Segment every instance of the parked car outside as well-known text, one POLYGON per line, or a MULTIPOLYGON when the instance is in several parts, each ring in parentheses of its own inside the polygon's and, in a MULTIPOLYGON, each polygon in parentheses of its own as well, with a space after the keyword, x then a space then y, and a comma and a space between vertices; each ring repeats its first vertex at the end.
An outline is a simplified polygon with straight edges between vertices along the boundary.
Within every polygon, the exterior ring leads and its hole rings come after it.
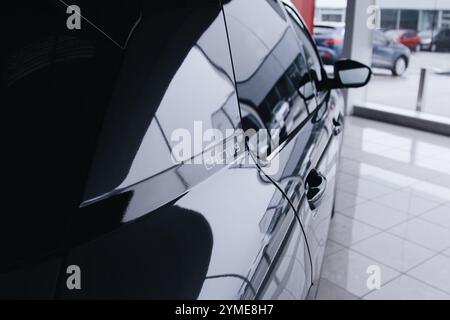
POLYGON ((394 42, 387 38, 384 33, 378 30, 375 30, 373 36, 373 49, 372 66, 376 68, 390 69, 394 76, 400 76, 404 74, 408 67, 410 62, 410 58, 411 52, 407 47, 402 44, 394 42))
POLYGON ((403 44, 404 45, 410 49, 412 51, 416 51, 414 52, 420 51, 421 47, 421 41, 416 31, 412 30, 408 30, 403 29, 399 30, 390 30, 386 32, 385 33, 385 34, 388 38, 389 39, 397 43, 403 44))
POLYGON ((419 35, 421 43, 421 50, 426 51, 431 51, 432 47, 433 40, 435 37, 439 32, 440 31, 436 29, 434 30, 426 30, 419 32, 418 36, 419 35))
MULTIPOLYGON (((394 76, 401 76, 407 69, 409 65, 411 52, 409 48, 401 44, 393 41, 387 38, 383 32, 379 30, 375 30, 373 36, 373 54, 372 67, 381 68, 390 70, 394 76)), ((319 24, 317 27, 317 35, 316 32, 316 26, 314 30, 314 38, 318 48, 321 57, 324 63, 331 65, 333 64, 342 58, 342 51, 345 32, 345 28, 341 25, 329 25, 319 24)))
POLYGON ((12 26, 2 41, 2 106, 5 112, 5 168, 3 197, 10 205, 2 214, 0 238, 0 296, 6 298, 73 299, 313 299, 317 291, 334 204, 344 116, 341 88, 357 88, 367 84, 371 76, 371 68, 351 60, 337 61, 333 79, 326 75, 315 45, 301 17, 289 1, 232 0, 224 2, 175 0, 164 2, 146 1, 109 2, 90 0, 82 10, 88 22, 75 32, 67 28, 64 17, 67 8, 56 3, 23 5, 12 3, 2 9, 1 18, 12 26), (264 141, 256 135, 269 132, 264 141))
POLYGON ((319 49, 322 59, 325 64, 332 64, 339 60, 342 55, 344 39, 345 31, 345 24, 340 23, 322 22, 314 25, 314 39, 319 49))
POLYGON ((450 28, 445 28, 447 29, 442 29, 433 37, 430 49, 430 51, 435 52, 442 51, 446 51, 450 50, 450 28))

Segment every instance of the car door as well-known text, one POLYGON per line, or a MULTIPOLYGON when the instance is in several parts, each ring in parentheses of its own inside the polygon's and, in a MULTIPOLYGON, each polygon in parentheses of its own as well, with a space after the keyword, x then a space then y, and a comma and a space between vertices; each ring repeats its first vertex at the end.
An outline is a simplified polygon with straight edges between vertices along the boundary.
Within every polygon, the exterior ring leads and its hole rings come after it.
MULTIPOLYGON (((262 172, 245 147, 229 47, 222 10, 219 2, 203 1, 194 2, 172 1, 167 3, 146 2, 124 52, 123 62, 112 90, 107 112, 79 209, 72 215, 67 233, 66 248, 56 297, 67 299, 119 298, 158 299, 241 299, 269 298, 301 299, 306 297, 310 285, 307 245, 293 207, 278 186, 262 172), (80 271, 81 279, 77 289, 66 269, 80 271)), ((295 120, 279 117, 279 121, 290 122, 295 120)), ((279 106, 278 115, 284 114, 283 107, 279 106)))
POLYGON ((435 35, 434 41, 436 45, 436 49, 438 50, 442 50, 445 46, 445 37, 446 29, 439 31, 436 36, 435 35))
MULTIPOLYGON (((310 247, 313 265, 314 284, 318 284, 324 255, 330 222, 333 211, 336 188, 336 176, 340 150, 343 121, 343 100, 340 92, 327 90, 322 84, 326 76, 320 61, 319 56, 306 27, 293 7, 286 6, 289 19, 307 59, 315 94, 315 104, 309 103, 309 109, 311 116, 311 130, 312 134, 309 161, 310 167, 305 180, 306 184, 306 199, 308 203, 299 213, 306 229, 308 243, 310 247)), ((306 161, 301 157, 298 161, 306 161)), ((313 292, 318 289, 315 285, 313 292)))
POLYGON ((376 30, 374 31, 373 46, 373 56, 372 65, 375 67, 390 67, 394 63, 393 59, 394 55, 394 50, 388 39, 382 32, 376 30))
POLYGON ((450 29, 446 29, 448 30, 445 30, 442 42, 442 47, 446 49, 446 50, 450 50, 450 29))
POLYGON ((403 33, 400 38, 400 42, 409 48, 413 48, 415 47, 414 40, 415 42, 414 36, 415 38, 415 34, 412 32, 408 31, 403 33))
POLYGON ((329 142, 333 134, 333 127, 340 121, 337 103, 332 105, 331 93, 326 91, 319 93, 318 89, 324 80, 325 74, 310 36, 306 34, 306 29, 295 11, 288 12, 280 2, 266 1, 273 4, 278 4, 277 11, 270 14, 278 15, 279 29, 264 24, 268 19, 260 7, 268 3, 255 1, 245 1, 250 7, 248 13, 259 11, 244 23, 260 42, 249 42, 240 26, 244 20, 238 16, 246 10, 245 6, 225 9, 234 64, 236 71, 236 80, 243 122, 251 128, 261 124, 265 129, 279 131, 277 135, 279 148, 273 148, 268 161, 257 156, 263 171, 267 173, 284 192, 296 209, 306 237, 312 265, 312 284, 319 277, 332 209, 335 176, 336 146, 329 142), (262 52, 259 61, 263 61, 262 65, 255 64, 253 69, 249 68, 249 62, 240 56, 240 49, 250 45, 255 52, 262 52), (297 114, 293 123, 273 121, 280 118, 277 114, 279 104, 285 105, 283 119, 289 118, 290 113, 297 114), (262 120, 257 123, 253 123, 245 118, 247 105, 251 105, 254 112, 262 120), (274 75, 272 79, 263 76, 259 70, 271 70, 274 75), (334 150, 331 156, 327 150, 334 150), (298 116, 298 109, 302 111, 298 116))
MULTIPOLYGON (((235 0, 224 5, 224 11, 227 24, 231 50, 234 64, 237 88, 244 130, 258 132, 269 132, 270 142, 268 147, 262 146, 250 135, 249 148, 264 173, 279 186, 287 200, 293 204, 297 212, 306 205, 305 192, 305 178, 309 168, 308 155, 313 139, 311 115, 307 109, 315 107, 314 84, 311 79, 306 59, 281 3, 277 1, 235 0)), ((310 253, 305 242, 298 247, 308 255, 296 261, 290 261, 287 255, 275 267, 277 271, 273 271, 260 298, 272 298, 289 289, 289 283, 299 283, 279 274, 286 269, 285 264, 307 272, 308 289, 312 281, 310 253)), ((293 237, 304 240, 305 230, 297 214, 299 233, 293 237)), ((303 278, 306 272, 294 273, 296 278, 303 278)))

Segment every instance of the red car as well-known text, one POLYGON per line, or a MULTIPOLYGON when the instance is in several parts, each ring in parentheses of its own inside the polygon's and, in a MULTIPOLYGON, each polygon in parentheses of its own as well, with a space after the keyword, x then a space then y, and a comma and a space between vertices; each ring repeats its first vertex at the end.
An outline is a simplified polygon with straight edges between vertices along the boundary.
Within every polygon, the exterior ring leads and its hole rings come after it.
POLYGON ((406 46, 413 51, 420 51, 421 45, 421 41, 416 31, 412 30, 390 30, 385 33, 386 36, 393 41, 397 43, 400 43, 406 46))

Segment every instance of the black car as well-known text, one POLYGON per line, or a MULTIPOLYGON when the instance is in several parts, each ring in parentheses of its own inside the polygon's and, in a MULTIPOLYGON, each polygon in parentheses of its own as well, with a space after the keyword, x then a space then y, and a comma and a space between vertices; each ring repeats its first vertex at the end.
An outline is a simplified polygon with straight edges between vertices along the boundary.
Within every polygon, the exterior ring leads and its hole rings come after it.
POLYGON ((437 33, 438 35, 439 30, 434 29, 432 30, 426 30, 419 32, 418 37, 419 35, 420 41, 420 50, 424 50, 429 51, 431 50, 431 46, 434 38, 437 33))
POLYGON ((446 51, 450 50, 450 28, 445 28, 447 29, 442 29, 434 35, 435 36, 431 39, 431 43, 429 46, 430 51, 434 52, 441 51, 446 51))
POLYGON ((4 185, 0 249, 0 298, 80 299, 296 299, 313 298, 317 289, 335 196, 336 177, 343 126, 343 102, 339 88, 361 87, 369 81, 371 72, 368 67, 350 60, 337 62, 333 80, 327 77, 312 39, 296 10, 280 1, 238 0, 220 2, 207 0, 139 1, 120 1, 72 0, 69 9, 59 1, 9 2, 2 7, 2 73, 2 105, 5 115, 4 185), (269 133, 265 140, 259 138, 258 131, 269 133))

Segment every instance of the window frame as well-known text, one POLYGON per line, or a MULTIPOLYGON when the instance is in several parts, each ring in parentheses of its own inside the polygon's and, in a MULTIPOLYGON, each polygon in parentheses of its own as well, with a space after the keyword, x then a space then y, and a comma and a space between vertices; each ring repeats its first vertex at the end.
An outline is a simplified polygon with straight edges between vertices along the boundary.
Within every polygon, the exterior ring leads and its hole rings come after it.
MULTIPOLYGON (((315 55, 319 63, 320 67, 320 73, 321 79, 317 81, 316 85, 316 89, 318 94, 324 90, 323 84, 328 80, 328 76, 325 70, 323 62, 321 58, 317 47, 314 40, 311 35, 302 17, 298 14, 296 10, 286 3, 282 3, 287 13, 289 20, 292 21, 288 23, 297 23, 299 28, 303 31, 303 33, 308 41, 312 47, 315 55)), ((308 67, 310 70, 310 75, 312 70, 309 65, 308 67)), ((295 29, 293 28, 295 33, 295 29)), ((307 54, 305 51, 305 55, 307 54)))

